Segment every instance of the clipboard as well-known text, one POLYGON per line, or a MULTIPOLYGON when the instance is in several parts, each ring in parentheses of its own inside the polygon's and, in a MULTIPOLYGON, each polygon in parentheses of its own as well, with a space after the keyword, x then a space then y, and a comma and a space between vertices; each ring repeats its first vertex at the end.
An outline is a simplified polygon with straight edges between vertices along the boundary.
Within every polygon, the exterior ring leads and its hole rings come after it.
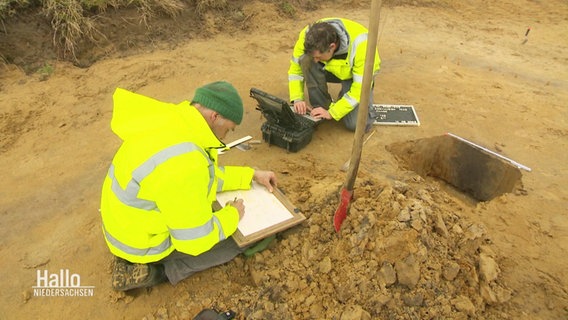
POLYGON ((247 190, 239 190, 222 192, 217 194, 217 201, 214 202, 213 209, 218 210, 222 208, 221 203, 225 203, 234 199, 235 197, 244 199, 245 209, 245 215, 239 223, 238 228, 232 236, 239 247, 245 247, 272 235, 290 228, 303 222, 306 218, 298 208, 294 206, 281 190, 277 188, 271 193, 262 185, 253 182, 251 189, 247 190))

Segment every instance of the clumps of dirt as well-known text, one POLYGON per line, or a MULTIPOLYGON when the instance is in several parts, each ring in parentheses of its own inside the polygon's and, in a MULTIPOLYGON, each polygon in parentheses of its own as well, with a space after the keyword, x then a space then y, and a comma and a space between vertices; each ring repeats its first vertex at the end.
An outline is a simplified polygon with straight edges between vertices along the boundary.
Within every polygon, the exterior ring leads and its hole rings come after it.
MULTIPOLYGON (((302 179, 287 193, 292 202, 300 206, 307 218, 304 223, 280 234, 268 249, 249 258, 239 257, 225 265, 208 270, 186 280, 177 288, 182 298, 158 311, 163 315, 184 318, 197 314, 201 309, 210 307, 238 312, 237 319, 427 319, 508 318, 504 310, 512 294, 500 276, 499 256, 493 251, 491 240, 483 225, 468 222, 464 214, 469 208, 455 201, 435 185, 427 183, 417 174, 409 174, 397 180, 383 181, 368 179, 358 183, 348 216, 339 235, 334 231, 332 220, 338 205, 337 189, 322 179, 302 179), (206 278, 208 283, 218 283, 217 287, 201 285, 206 278), (304 197, 306 190, 310 190, 310 197, 304 197)), ((146 317, 160 316, 156 313, 146 317)))

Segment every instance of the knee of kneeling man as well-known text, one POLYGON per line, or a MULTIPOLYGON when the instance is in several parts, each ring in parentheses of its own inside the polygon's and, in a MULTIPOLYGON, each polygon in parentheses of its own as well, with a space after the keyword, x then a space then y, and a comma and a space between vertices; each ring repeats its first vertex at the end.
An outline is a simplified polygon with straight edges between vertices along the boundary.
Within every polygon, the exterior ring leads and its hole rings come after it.
POLYGON ((346 129, 352 132, 354 132, 356 129, 356 122, 350 122, 346 121, 344 124, 346 129))

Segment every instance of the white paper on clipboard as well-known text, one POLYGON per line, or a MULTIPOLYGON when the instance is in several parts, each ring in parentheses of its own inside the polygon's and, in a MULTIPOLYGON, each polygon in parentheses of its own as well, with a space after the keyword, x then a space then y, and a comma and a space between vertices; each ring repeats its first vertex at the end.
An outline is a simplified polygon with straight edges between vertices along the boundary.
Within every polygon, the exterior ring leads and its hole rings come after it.
POLYGON ((245 208, 245 214, 243 218, 239 223, 238 228, 244 237, 293 218, 293 216, 290 212, 273 193, 271 193, 263 186, 254 181, 250 190, 246 190, 228 191, 217 194, 217 200, 220 204, 224 204, 229 201, 233 201, 236 198, 244 200, 245 208))

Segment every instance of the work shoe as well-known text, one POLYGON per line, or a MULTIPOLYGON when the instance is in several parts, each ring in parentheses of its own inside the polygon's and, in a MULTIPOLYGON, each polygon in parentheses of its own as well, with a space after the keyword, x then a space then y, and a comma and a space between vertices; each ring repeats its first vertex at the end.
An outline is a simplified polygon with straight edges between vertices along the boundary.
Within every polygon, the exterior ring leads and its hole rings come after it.
POLYGON ((150 264, 141 264, 131 263, 123 259, 117 257, 113 268, 112 281, 113 290, 122 291, 126 291, 138 288, 144 288, 151 287, 164 282, 167 280, 163 265, 158 263, 150 264))

